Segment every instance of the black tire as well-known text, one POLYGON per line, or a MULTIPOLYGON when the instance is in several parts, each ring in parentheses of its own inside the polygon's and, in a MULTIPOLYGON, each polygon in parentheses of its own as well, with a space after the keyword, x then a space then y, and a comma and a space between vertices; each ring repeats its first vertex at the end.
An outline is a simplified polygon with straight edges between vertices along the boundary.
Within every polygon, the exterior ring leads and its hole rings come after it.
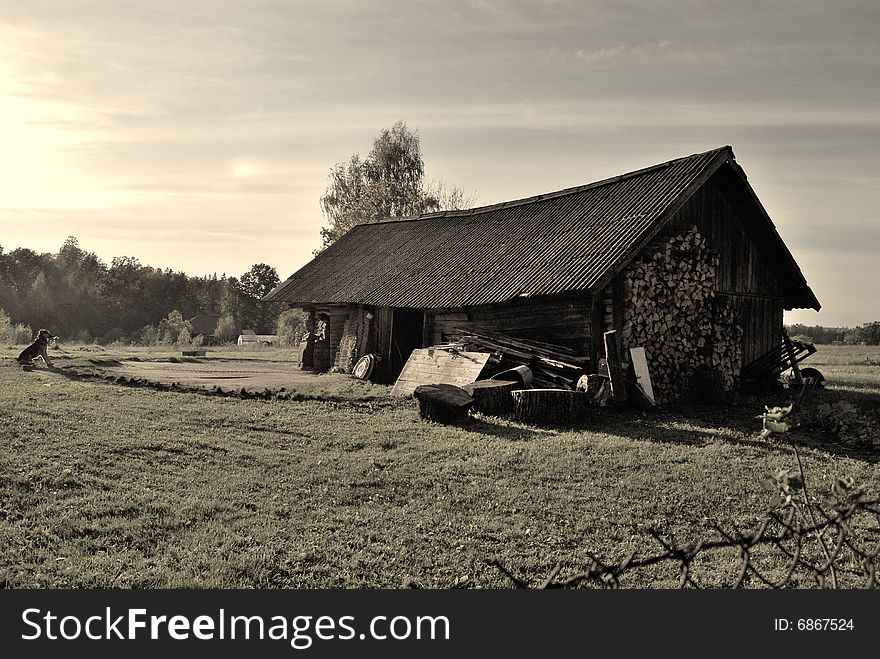
POLYGON ((826 382, 822 373, 817 369, 811 367, 800 369, 801 376, 806 380, 810 381, 812 386, 819 388, 824 388, 826 382))

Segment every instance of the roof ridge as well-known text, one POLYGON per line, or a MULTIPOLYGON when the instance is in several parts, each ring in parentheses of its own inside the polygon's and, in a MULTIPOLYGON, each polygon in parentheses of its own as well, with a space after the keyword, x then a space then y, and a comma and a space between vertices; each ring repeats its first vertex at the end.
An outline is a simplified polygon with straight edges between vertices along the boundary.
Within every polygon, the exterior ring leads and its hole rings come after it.
POLYGON ((460 217, 480 214, 484 212, 533 203, 580 193, 587 190, 605 186, 672 166, 679 162, 721 152, 726 150, 734 157, 731 145, 726 145, 720 147, 678 158, 596 181, 555 191, 468 209, 436 211, 413 216, 408 216, 397 218, 388 218, 365 223, 366 225, 417 221, 445 217, 460 217))

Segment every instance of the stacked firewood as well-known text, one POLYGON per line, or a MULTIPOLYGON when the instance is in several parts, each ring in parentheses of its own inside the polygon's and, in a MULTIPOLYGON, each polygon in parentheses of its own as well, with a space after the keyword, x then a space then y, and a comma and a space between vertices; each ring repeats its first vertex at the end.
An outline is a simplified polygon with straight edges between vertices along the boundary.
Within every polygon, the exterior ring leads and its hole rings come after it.
POLYGON ((689 231, 655 242, 642 258, 631 263, 623 273, 622 342, 624 348, 644 346, 658 402, 670 402, 686 396, 698 383, 698 378, 709 379, 722 393, 732 389, 738 377, 741 364, 741 329, 737 324, 733 311, 715 295, 719 257, 710 247, 695 226, 689 231))
POLYGON ((497 358, 494 362, 497 370, 505 370, 521 365, 529 366, 533 374, 533 386, 539 388, 575 390, 578 379, 586 372, 590 357, 579 355, 574 349, 539 341, 523 339, 485 330, 478 332, 463 330, 456 330, 462 332, 460 343, 467 350, 493 353, 497 358))

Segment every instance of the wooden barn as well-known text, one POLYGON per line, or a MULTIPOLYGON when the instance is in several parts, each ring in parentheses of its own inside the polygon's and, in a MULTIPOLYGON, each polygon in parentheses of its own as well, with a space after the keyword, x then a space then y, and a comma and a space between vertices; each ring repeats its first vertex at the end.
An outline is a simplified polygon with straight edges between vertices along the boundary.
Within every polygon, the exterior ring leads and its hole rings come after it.
POLYGON ((726 390, 735 387, 740 369, 782 341, 783 309, 821 307, 735 158, 731 148, 727 146, 578 187, 479 208, 442 212, 357 226, 272 291, 265 299, 304 309, 309 327, 322 333, 324 349, 303 356, 305 368, 350 370, 361 354, 382 355, 380 379, 394 382, 412 350, 454 340, 461 332, 488 331, 565 346, 588 360, 593 371, 603 350, 603 332, 617 328, 624 348, 644 345, 659 401, 675 400, 694 385, 696 372, 714 372, 726 390))

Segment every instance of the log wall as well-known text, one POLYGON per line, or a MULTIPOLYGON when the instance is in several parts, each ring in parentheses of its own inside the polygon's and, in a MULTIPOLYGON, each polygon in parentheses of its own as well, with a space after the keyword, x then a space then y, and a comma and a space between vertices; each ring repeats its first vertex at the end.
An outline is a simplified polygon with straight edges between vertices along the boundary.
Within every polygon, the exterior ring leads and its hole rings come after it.
POLYGON ((468 307, 460 309, 437 309, 427 311, 427 334, 433 345, 453 341, 460 333, 456 328, 472 331, 486 330, 507 334, 514 337, 536 340, 570 347, 586 355, 590 355, 591 319, 591 298, 585 295, 577 298, 525 300, 503 304, 468 307))

